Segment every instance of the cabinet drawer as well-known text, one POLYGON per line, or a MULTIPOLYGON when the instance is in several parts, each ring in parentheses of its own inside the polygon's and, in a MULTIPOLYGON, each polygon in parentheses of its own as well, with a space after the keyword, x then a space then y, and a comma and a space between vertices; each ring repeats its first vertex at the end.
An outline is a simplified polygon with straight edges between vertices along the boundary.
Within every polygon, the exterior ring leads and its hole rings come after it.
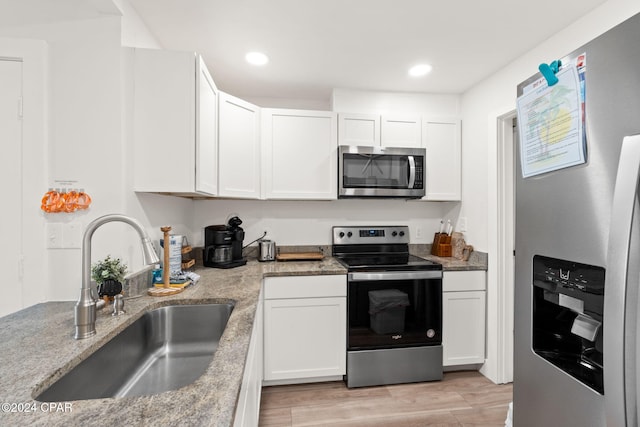
POLYGON ((443 273, 443 292, 468 291, 473 291, 477 290, 481 291, 486 290, 486 272, 482 270, 477 270, 475 271, 447 271, 443 273))
POLYGON ((346 296, 346 275, 320 275, 316 276, 296 276, 274 277, 266 277, 264 280, 264 299, 277 299, 319 297, 337 297, 346 296))

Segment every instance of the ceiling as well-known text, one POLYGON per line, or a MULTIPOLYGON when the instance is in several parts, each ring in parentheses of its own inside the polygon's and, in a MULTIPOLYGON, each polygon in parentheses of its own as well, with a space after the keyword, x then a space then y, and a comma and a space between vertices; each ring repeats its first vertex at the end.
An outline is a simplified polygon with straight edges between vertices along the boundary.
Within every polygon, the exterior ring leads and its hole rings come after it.
MULTIPOLYGON (((400 92, 461 93, 548 38, 604 2, 606 0, 539 0, 535 2, 517 0, 157 0, 128 0, 164 48, 175 50, 193 50, 202 54, 217 84, 222 90, 247 99, 268 98, 286 98, 328 101, 333 88, 400 92), (243 58, 251 50, 264 51, 271 61, 264 67, 249 66, 243 58), (422 78, 409 78, 407 68, 418 63, 430 63, 434 71, 422 78)), ((55 17, 57 9, 64 7, 67 19, 74 14, 88 16, 87 7, 98 13, 114 13, 112 0, 69 0, 53 2, 49 0, 0 0, 0 9, 13 13, 0 13, 0 26, 55 17)))

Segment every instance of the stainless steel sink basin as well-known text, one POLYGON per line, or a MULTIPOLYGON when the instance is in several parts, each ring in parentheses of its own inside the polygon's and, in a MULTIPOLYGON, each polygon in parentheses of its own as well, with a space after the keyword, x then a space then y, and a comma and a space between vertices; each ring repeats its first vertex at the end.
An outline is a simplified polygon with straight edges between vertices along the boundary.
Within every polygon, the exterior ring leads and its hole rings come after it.
POLYGON ((202 375, 210 364, 233 308, 233 304, 202 304, 198 305, 176 305, 159 308, 147 312, 39 395, 36 400, 49 402, 132 396, 150 395, 179 388, 192 383, 202 375))

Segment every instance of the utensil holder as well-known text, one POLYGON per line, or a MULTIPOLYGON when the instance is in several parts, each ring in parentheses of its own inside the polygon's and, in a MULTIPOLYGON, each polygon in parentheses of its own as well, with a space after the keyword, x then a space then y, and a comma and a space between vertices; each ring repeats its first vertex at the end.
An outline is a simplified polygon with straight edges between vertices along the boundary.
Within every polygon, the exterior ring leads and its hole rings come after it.
POLYGON ((451 257, 452 255, 451 236, 444 233, 435 233, 431 251, 432 255, 443 257, 451 257))
POLYGON ((438 248, 443 238, 447 236, 445 233, 441 233, 437 232, 434 234, 434 238, 432 243, 431 254, 435 256, 437 256, 438 252, 438 248))

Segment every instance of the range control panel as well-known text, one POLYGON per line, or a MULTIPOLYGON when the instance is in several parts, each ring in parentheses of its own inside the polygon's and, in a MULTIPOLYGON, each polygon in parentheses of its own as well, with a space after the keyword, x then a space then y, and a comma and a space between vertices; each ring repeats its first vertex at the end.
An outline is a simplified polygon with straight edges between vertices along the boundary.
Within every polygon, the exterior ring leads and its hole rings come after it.
POLYGON ((356 244, 388 244, 393 243, 408 244, 410 239, 408 226, 375 226, 341 227, 337 226, 332 228, 333 236, 333 245, 356 244))

